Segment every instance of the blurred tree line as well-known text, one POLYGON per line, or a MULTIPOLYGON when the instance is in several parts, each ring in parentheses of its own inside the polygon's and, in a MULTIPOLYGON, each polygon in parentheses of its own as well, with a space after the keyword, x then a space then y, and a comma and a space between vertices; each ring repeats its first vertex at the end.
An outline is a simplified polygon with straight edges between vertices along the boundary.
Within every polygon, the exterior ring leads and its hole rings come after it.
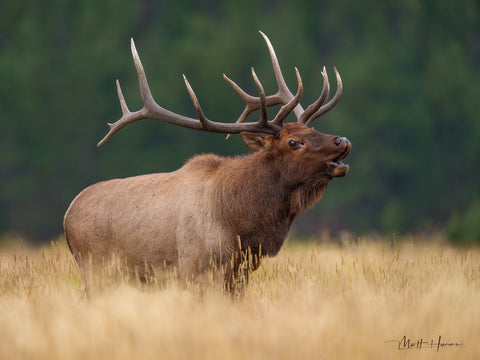
POLYGON ((315 122, 315 127, 322 131, 347 136, 353 143, 348 177, 332 181, 317 208, 300 218, 295 229, 296 234, 311 235, 320 231, 346 229, 358 233, 376 231, 385 233, 440 229, 457 241, 480 241, 480 122, 478 117, 480 93, 480 16, 478 0, 463 0, 461 4, 447 0, 361 1, 337 0, 314 1, 274 0, 266 1, 120 0, 62 0, 36 1, 2 0, 0 8, 0 232, 16 231, 39 241, 61 233, 63 215, 70 202, 84 187, 101 180, 176 169, 195 153, 208 152, 230 155, 248 152, 237 135, 226 143, 223 135, 197 132, 153 121, 140 122, 120 132, 99 150, 95 144, 107 133, 106 123, 116 121, 121 115, 114 83, 119 78, 130 109, 137 110, 141 105, 136 75, 129 48, 129 38, 133 37, 147 73, 153 95, 161 105, 174 112, 195 116, 181 76, 187 75, 208 117, 218 121, 233 121, 243 109, 243 103, 221 77, 223 72, 253 94, 255 90, 249 69, 254 66, 269 94, 276 92, 276 88, 267 49, 257 30, 262 30, 269 36, 277 52, 287 83, 296 88, 293 66, 299 67, 305 85, 304 106, 315 100, 322 88, 321 68, 326 65, 334 88, 333 64, 340 70, 344 84, 344 96, 334 111, 315 122))

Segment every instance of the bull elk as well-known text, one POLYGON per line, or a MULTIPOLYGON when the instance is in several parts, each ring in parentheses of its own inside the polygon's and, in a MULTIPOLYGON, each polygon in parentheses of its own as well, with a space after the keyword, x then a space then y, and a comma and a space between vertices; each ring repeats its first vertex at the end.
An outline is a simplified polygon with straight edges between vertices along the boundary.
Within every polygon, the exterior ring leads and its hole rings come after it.
POLYGON ((128 266, 142 273, 147 266, 174 266, 182 277, 195 278, 211 264, 227 264, 223 275, 225 287, 232 288, 246 261, 250 270, 257 269, 261 257, 277 255, 295 218, 319 200, 330 179, 346 176, 349 166, 341 162, 351 151, 351 144, 346 138, 322 133, 308 126, 317 118, 332 109, 340 99, 343 85, 338 71, 334 68, 337 81, 336 94, 328 101, 330 88, 327 73, 323 67, 323 89, 318 99, 304 110, 299 103, 303 92, 302 79, 295 68, 299 88, 293 96, 284 79, 274 50, 267 36, 261 32, 270 54, 278 89, 274 95, 266 96, 262 85, 252 67, 252 74, 260 96, 250 96, 224 74, 225 79, 246 103, 245 109, 235 123, 222 123, 209 120, 205 117, 195 94, 185 76, 184 80, 195 109, 198 119, 186 117, 169 111, 158 105, 152 97, 144 70, 132 38, 131 47, 144 107, 136 112, 129 111, 117 79, 117 90, 123 115, 117 122, 110 124, 110 131, 97 145, 102 145, 114 134, 127 125, 143 119, 152 119, 196 130, 228 134, 240 134, 244 143, 254 153, 230 158, 210 154, 194 156, 179 169, 170 173, 159 173, 99 182, 83 190, 73 201, 65 214, 64 223, 65 235, 70 248, 78 263, 84 268, 87 258, 97 264, 115 255, 123 258, 128 266), (283 105, 272 121, 267 119, 267 108, 276 105, 283 105), (256 110, 261 114, 257 122, 246 122, 247 117, 256 110), (298 122, 284 124, 284 120, 293 111, 298 122))

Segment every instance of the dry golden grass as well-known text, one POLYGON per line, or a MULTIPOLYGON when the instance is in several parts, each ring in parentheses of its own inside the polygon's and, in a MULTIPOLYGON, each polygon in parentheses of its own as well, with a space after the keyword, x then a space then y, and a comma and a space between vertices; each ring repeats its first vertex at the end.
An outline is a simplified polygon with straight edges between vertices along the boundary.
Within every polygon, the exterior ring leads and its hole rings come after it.
POLYGON ((249 285, 242 297, 234 299, 218 290, 218 286, 210 286, 200 295, 196 288, 180 284, 172 277, 144 287, 128 280, 115 270, 108 270, 101 291, 86 299, 77 267, 63 241, 41 249, 13 248, 0 250, 0 359, 398 359, 480 359, 480 249, 455 249, 450 246, 415 239, 392 246, 385 242, 367 240, 340 246, 325 243, 287 244, 276 258, 265 260, 259 270, 253 274, 249 285), (398 350, 399 344, 387 340, 401 340, 404 335, 411 340, 410 345, 423 338, 422 349, 398 350), (440 335, 442 344, 457 342, 465 345, 436 348, 440 335))

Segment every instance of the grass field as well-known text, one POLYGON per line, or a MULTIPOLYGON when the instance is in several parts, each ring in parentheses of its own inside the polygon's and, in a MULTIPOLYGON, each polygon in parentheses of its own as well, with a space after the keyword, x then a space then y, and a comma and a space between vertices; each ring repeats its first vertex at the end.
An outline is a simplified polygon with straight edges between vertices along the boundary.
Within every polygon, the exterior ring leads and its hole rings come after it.
POLYGON ((289 242, 275 258, 265 260, 258 271, 252 275, 250 284, 241 297, 232 299, 213 284, 200 292, 196 287, 179 283, 173 276, 145 286, 129 280, 114 268, 106 270, 100 291, 87 298, 75 263, 64 242, 60 241, 39 249, 16 245, 0 248, 0 359, 480 359, 480 248, 456 249, 443 243, 441 239, 406 238, 394 245, 387 241, 363 239, 338 245, 314 242, 301 244, 289 242))

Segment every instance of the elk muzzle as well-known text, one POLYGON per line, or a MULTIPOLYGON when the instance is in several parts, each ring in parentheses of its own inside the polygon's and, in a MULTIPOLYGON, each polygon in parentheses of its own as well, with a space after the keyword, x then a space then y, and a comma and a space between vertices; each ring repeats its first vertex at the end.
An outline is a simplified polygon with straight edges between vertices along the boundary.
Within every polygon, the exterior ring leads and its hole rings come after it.
POLYGON ((343 137, 335 137, 334 140, 335 148, 335 152, 331 155, 328 163, 329 167, 328 171, 332 177, 342 177, 346 175, 350 166, 341 160, 345 159, 351 150, 351 143, 347 138, 343 137))

